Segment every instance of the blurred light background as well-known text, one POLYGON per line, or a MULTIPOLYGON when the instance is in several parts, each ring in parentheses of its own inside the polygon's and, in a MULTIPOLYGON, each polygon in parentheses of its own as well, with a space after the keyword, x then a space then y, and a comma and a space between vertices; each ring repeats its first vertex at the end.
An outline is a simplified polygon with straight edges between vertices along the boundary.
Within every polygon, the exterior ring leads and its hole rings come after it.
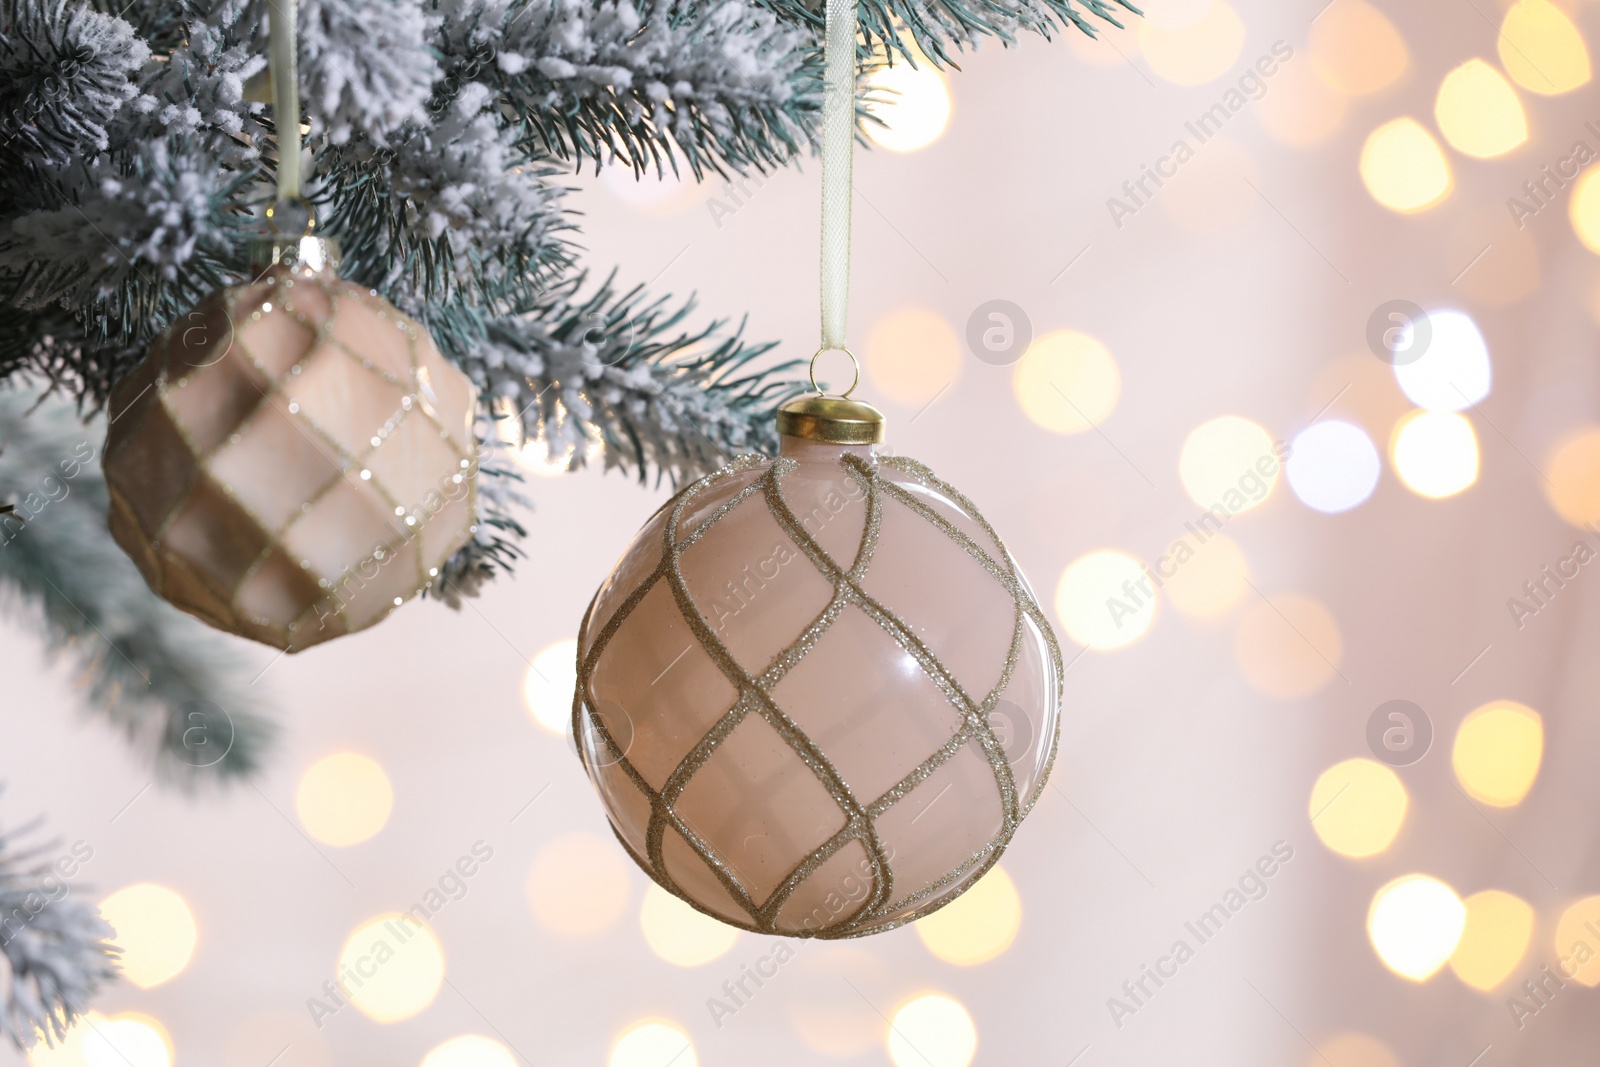
MULTIPOLYGON (((720 927, 650 885, 614 844, 568 739, 574 632, 591 593, 667 489, 590 472, 535 480, 530 560, 459 613, 423 603, 373 630, 280 662, 257 653, 285 729, 270 770, 255 784, 190 797, 152 785, 23 628, 4 623, 7 812, 50 811, 51 828, 81 861, 72 892, 99 901, 127 951, 126 976, 64 1047, 26 1060, 34 1067, 421 1067, 785 1065, 1515 1065, 1593 1063, 1600 978, 1599 716, 1600 492, 1600 113, 1591 68, 1600 4, 1575 0, 1147 0, 1148 17, 1103 37, 985 48, 956 73, 900 68, 880 76, 892 128, 858 157, 852 327, 869 397, 890 414, 890 443, 977 497, 1053 610, 1069 663, 1062 748, 1051 786, 1001 865, 956 904, 908 929, 848 943, 779 942, 720 927), (999 329, 981 360, 970 338, 999 329)), ((615 172, 578 176, 592 258, 659 289, 698 290, 705 314, 749 314, 747 332, 808 356, 816 333, 816 166, 697 186, 615 172)), ((528 472, 552 476, 565 460, 532 444, 528 472)))

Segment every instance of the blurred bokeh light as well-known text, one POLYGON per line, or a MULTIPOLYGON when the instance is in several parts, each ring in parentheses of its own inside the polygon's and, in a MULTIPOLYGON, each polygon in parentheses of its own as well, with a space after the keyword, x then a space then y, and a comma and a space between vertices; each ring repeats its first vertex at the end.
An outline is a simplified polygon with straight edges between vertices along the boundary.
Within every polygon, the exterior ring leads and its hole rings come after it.
POLYGON ((954 331, 941 314, 929 308, 914 306, 893 311, 877 322, 868 334, 865 351, 865 366, 868 379, 887 400, 910 407, 923 407, 955 384, 961 371, 962 359, 961 345, 954 331))
POLYGON ((1228 415, 1212 419, 1195 428, 1186 438, 1180 450, 1178 472, 1185 490, 1193 502, 1206 509, 1220 506, 1231 515, 1251 510, 1263 504, 1277 483, 1280 470, 1279 451, 1271 435, 1260 425, 1243 417, 1228 415))
POLYGON ((1480 707, 1469 714, 1458 728, 1452 753, 1452 766, 1463 789, 1474 798, 1491 806, 1508 807, 1521 803, 1536 781, 1542 761, 1544 738, 1542 717, 1530 707, 1511 701, 1498 701, 1480 707))
POLYGON ((977 1031, 969 1014, 960 1002, 944 994, 926 993, 911 999, 899 1007, 891 1017, 887 1045, 890 1057, 896 1067, 966 1067, 973 1062, 978 1042, 977 1031))
POLYGON ((664 1021, 646 1020, 630 1026, 620 1034, 614 1043, 607 1063, 608 1067, 698 1067, 699 1060, 693 1043, 686 1032, 677 1026, 664 1021))
POLYGON ((1210 618, 1221 614, 1239 602, 1249 585, 1248 561, 1238 543, 1224 534, 1214 533, 1195 549, 1189 540, 1184 541, 1194 554, 1180 563, 1174 553, 1166 567, 1175 572, 1163 581, 1162 594, 1181 612, 1195 618, 1210 618))
POLYGON ((417 1015, 433 1003, 445 979, 445 960, 442 946, 430 927, 409 915, 389 912, 365 922, 350 934, 339 954, 336 982, 351 1004, 369 1018, 380 1023, 395 1023, 417 1015))
POLYGON ((508 1048, 499 1042, 482 1035, 467 1034, 448 1039, 426 1054, 419 1067, 517 1067, 517 1058, 508 1048))
POLYGON ((1534 909, 1525 901, 1511 893, 1489 888, 1465 898, 1466 921, 1462 937, 1449 962, 1454 973, 1467 985, 1482 992, 1492 991, 1511 976, 1525 955, 1532 939, 1535 917, 1534 909))
POLYGON ((100 914, 115 932, 114 942, 122 949, 120 968, 123 977, 139 989, 150 989, 168 982, 183 972, 193 956, 198 939, 198 927, 188 904, 178 892, 161 885, 142 883, 117 890, 99 903, 100 914))
POLYGON ((1451 70, 1441 82, 1435 101, 1435 116, 1441 132, 1452 147, 1470 156, 1487 159, 1503 155, 1526 142, 1528 135, 1527 119, 1515 90, 1498 70, 1480 58, 1474 58, 1451 70))
POLYGON ((1115 360, 1103 343, 1084 333, 1063 329, 1036 338, 1016 366, 1012 383, 1018 402, 1029 419, 1042 428, 1061 434, 1079 434, 1105 421, 1115 410, 1121 391, 1121 377, 1115 360))
POLYGON ((576 659, 578 642, 574 639, 563 639, 547 646, 535 655, 524 675, 523 696, 525 706, 536 723, 554 735, 565 736, 571 732, 572 708, 577 674, 576 659))
POLYGON ((1396 879, 1379 889, 1372 900, 1367 922, 1369 937, 1381 961, 1398 975, 1419 982, 1428 980, 1449 960, 1461 939, 1466 920, 1466 908, 1453 889, 1438 879, 1426 875, 1412 874, 1396 879))
POLYGON ((1382 468, 1382 461, 1375 445, 1361 428, 1343 420, 1327 419, 1310 426, 1295 437, 1290 456, 1285 462, 1285 475, 1295 496, 1310 508, 1326 513, 1343 512, 1364 503, 1375 490, 1382 468))
POLYGON ((1369 135, 1363 147, 1359 164, 1360 174, 1369 192, 1378 203, 1396 212, 1407 214, 1423 211, 1443 201, 1452 189, 1453 179, 1449 163, 1439 145, 1425 128, 1412 117, 1400 117, 1380 126, 1369 135))
POLYGON ((1014 883, 1004 868, 997 864, 975 884, 954 901, 914 924, 921 941, 933 955, 947 963, 964 967, 986 962, 1004 953, 1015 940, 1022 921, 1022 904, 1014 883))
POLYGON ((1360 858, 1378 854, 1390 846, 1403 825, 1409 802, 1407 793, 1397 774, 1391 768, 1370 759, 1354 758, 1335 764, 1318 777, 1311 792, 1309 814, 1313 828, 1326 847, 1344 856, 1360 858))
POLYGON ((739 930, 704 914, 652 882, 646 889, 641 907, 640 924, 646 943, 657 957, 678 967, 698 967, 722 957, 730 951, 738 939, 739 930))
POLYGON ((626 913, 632 893, 633 866, 614 841, 585 833, 570 833, 548 843, 535 855, 528 877, 528 898, 535 916, 544 928, 565 938, 583 940, 596 937, 615 927, 626 913))
POLYGON ((108 1017, 91 1010, 77 1022, 62 1041, 51 1048, 41 1041, 29 1054, 29 1067, 172 1067, 175 1061, 175 1050, 165 1027, 157 1020, 145 1014, 128 1012, 108 1017))
POLYGON ((1286 700, 1304 698, 1319 690, 1337 675, 1343 652, 1343 641, 1336 621, 1326 607, 1312 598, 1295 594, 1280 594, 1252 605, 1242 618, 1234 642, 1235 659, 1245 680, 1262 695, 1286 700))
POLYGON ((387 774, 377 761, 366 755, 346 752, 331 755, 315 762, 302 773, 295 795, 296 812, 307 833, 317 841, 337 847, 347 847, 371 839, 387 824, 393 808, 394 794, 387 774))
POLYGON ((1375 93, 1390 86, 1408 69, 1409 56, 1404 39, 1391 21, 1376 7, 1364 0, 1340 0, 1325 7, 1312 24, 1309 39, 1311 62, 1319 77, 1330 87, 1346 95, 1357 96, 1375 93))
POLYGON ((1582 985, 1590 987, 1600 986, 1600 894, 1577 900, 1566 908, 1558 921, 1554 937, 1555 960, 1552 970, 1559 967, 1563 976, 1569 976, 1582 985))
POLYGON ((1506 70, 1519 85, 1535 93, 1550 95, 1562 94, 1587 84, 1591 75, 1588 50, 1576 26, 1566 14, 1547 0, 1519 0, 1506 13, 1497 42, 1500 59, 1506 70))
POLYGON ((1220 77, 1232 68, 1242 49, 1246 35, 1245 27, 1239 16, 1225 0, 1213 0, 1205 9, 1205 14, 1193 22, 1184 18, 1163 22, 1159 20, 1141 20, 1137 26, 1140 49, 1151 69, 1163 79, 1181 86, 1200 85, 1220 77))
POLYGON ((1419 410, 1408 415, 1397 424, 1391 445, 1391 458, 1398 477, 1413 492, 1430 499, 1443 499, 1464 491, 1477 481, 1479 470, 1479 451, 1476 435, 1470 422, 1459 413, 1419 410))
POLYGON ((1547 478, 1541 485, 1555 511, 1566 521, 1578 526, 1588 526, 1600 521, 1600 428, 1587 427, 1559 443, 1546 466, 1547 478))
POLYGON ((949 88, 943 75, 931 65, 925 57, 919 57, 916 68, 903 58, 898 57, 893 66, 879 67, 868 76, 867 83, 871 94, 868 110, 883 121, 884 125, 869 121, 862 127, 877 146, 896 152, 912 152, 926 147, 940 138, 950 121, 952 104, 949 88))
POLYGON ((1126 553, 1111 548, 1089 552, 1068 565, 1058 583, 1055 602, 1057 616, 1070 640, 1098 651, 1109 651, 1126 647, 1144 636, 1154 622, 1158 609, 1158 595, 1139 561, 1126 553))
MULTIPOLYGON (((1471 316, 1459 310, 1447 309, 1427 312, 1427 345, 1419 355, 1395 366, 1396 380, 1407 397, 1420 408, 1437 411, 1458 411, 1476 404, 1489 394, 1492 380, 1491 360, 1486 342, 1471 316)), ((1401 328, 1397 349, 1408 354, 1413 344, 1417 344, 1418 325, 1413 323, 1401 328)))

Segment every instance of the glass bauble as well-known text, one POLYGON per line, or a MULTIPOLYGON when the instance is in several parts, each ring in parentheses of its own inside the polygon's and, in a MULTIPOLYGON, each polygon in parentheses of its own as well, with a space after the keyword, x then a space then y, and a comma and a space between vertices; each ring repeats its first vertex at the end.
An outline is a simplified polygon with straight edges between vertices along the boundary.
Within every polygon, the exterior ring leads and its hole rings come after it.
POLYGON ((475 391, 469 379, 441 356, 426 330, 370 291, 321 271, 279 265, 249 284, 220 291, 177 320, 111 395, 104 468, 111 499, 110 530, 157 594, 218 628, 293 652, 372 625, 435 580, 439 568, 471 535, 475 521, 475 391))
POLYGON ((970 501, 914 460, 876 456, 868 444, 834 444, 785 434, 778 459, 748 456, 678 493, 641 531, 595 597, 581 629, 574 728, 581 754, 621 843, 652 879, 699 909, 736 926, 777 935, 844 939, 889 929, 931 912, 959 895, 995 862, 1045 785, 1057 743, 1062 667, 1056 640, 1018 566, 970 501))

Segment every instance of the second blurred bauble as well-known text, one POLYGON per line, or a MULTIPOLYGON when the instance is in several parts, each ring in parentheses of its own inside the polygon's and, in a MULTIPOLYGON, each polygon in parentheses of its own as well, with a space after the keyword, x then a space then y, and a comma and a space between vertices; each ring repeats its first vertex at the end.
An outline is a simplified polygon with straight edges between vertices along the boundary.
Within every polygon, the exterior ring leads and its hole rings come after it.
POLYGON ((158 594, 218 628, 293 652, 371 625, 434 581, 440 566, 471 536, 475 520, 474 387, 441 356, 425 329, 371 292, 316 267, 321 243, 304 239, 305 263, 279 262, 251 283, 216 293, 172 324, 141 365, 112 391, 104 466, 111 499, 110 530, 158 594))
POLYGON ((1062 667, 1057 641, 1016 563, 972 503, 916 461, 874 455, 884 424, 875 408, 840 398, 814 397, 786 404, 779 414, 779 458, 747 456, 678 493, 641 531, 595 597, 580 633, 574 727, 580 752, 620 840, 651 878, 701 910, 742 928, 785 936, 843 938, 875 933, 913 920, 950 902, 994 864, 1044 786, 1057 744, 1062 667))

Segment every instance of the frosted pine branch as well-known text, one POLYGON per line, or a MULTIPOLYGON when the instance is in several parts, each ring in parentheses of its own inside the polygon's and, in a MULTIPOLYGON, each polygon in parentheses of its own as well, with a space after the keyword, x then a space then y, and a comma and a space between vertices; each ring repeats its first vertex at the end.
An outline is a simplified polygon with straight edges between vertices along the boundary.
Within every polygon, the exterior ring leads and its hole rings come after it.
POLYGON ((79 422, 69 404, 55 399, 25 417, 35 397, 8 390, 0 394, 0 503, 15 504, 15 512, 0 517, 0 603, 42 624, 51 654, 72 661, 89 705, 119 730, 168 779, 182 786, 249 772, 258 765, 272 730, 259 711, 263 695, 249 685, 245 663, 225 638, 153 596, 134 565, 112 540, 106 526, 107 498, 96 458, 104 426, 79 422))
POLYGON ((394 131, 423 118, 424 109, 441 69, 431 45, 440 21, 421 0, 301 0, 298 20, 299 64, 302 81, 302 106, 313 119, 313 130, 324 129, 331 143, 342 144, 360 134, 375 145, 385 145, 394 131))
POLYGON ((0 161, 9 166, 28 153, 51 163, 63 163, 108 149, 107 124, 120 108, 137 94, 133 77, 150 57, 150 50, 128 23, 69 0, 0 0, 0 139, 0 161))
POLYGON ((21 1051, 32 1047, 42 1036, 49 1045, 63 1038, 74 1021, 83 1014, 100 986, 116 978, 118 950, 109 943, 114 934, 93 906, 70 896, 70 890, 47 860, 48 847, 23 848, 18 840, 28 828, 21 832, 0 832, 0 983, 0 1034, 21 1051))
POLYGON ((532 315, 491 320, 478 343, 461 362, 487 396, 504 400, 521 415, 525 436, 542 438, 554 456, 571 452, 570 466, 584 466, 592 438, 602 441, 605 467, 632 470, 644 481, 652 472, 678 483, 696 477, 741 452, 773 450, 776 444, 770 409, 799 389, 784 377, 797 363, 754 371, 752 364, 773 346, 745 344, 737 331, 724 336, 719 322, 692 333, 681 328, 693 309, 692 301, 672 308, 665 299, 649 300, 640 287, 619 295, 607 281, 586 297, 580 295, 584 280, 581 276, 542 296, 532 315))
POLYGON ((820 105, 820 58, 808 36, 745 0, 714 0, 695 7, 660 2, 637 6, 628 0, 579 5, 556 0, 443 0, 447 88, 456 80, 475 77, 492 83, 521 121, 529 149, 567 160, 603 162, 618 157, 637 169, 674 169, 680 155, 694 173, 782 164, 798 150, 820 105))

